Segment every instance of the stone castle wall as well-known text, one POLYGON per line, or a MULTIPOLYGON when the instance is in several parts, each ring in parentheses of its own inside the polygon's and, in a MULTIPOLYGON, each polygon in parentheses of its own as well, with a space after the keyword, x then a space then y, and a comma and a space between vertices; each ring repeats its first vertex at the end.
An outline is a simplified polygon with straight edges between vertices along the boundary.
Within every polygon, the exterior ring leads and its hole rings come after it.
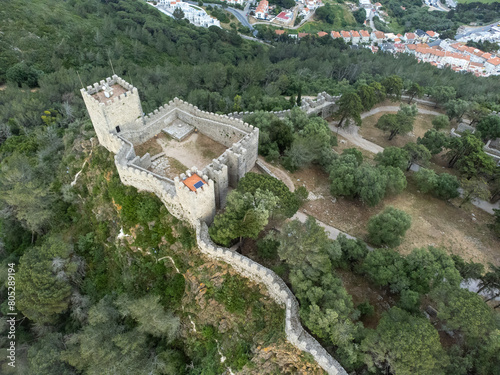
POLYGON ((106 80, 109 85, 117 83, 127 90, 128 95, 123 94, 107 104, 100 103, 91 96, 100 90, 105 81, 82 90, 83 97, 101 144, 115 154, 115 164, 122 182, 143 191, 148 191, 157 195, 172 215, 178 219, 186 221, 196 229, 198 246, 204 254, 232 265, 240 274, 257 282, 265 284, 271 297, 286 310, 286 324, 285 328, 287 339, 298 348, 311 354, 322 368, 330 375, 348 375, 345 371, 312 336, 307 333, 300 324, 298 301, 283 281, 274 272, 247 258, 228 249, 216 247, 209 238, 207 224, 212 222, 217 207, 224 207, 229 187, 235 188, 240 178, 253 168, 257 160, 259 130, 238 119, 205 112, 177 98, 146 116, 134 117, 140 105, 140 100, 136 89, 118 77, 114 76, 106 80), (197 128, 199 132, 229 147, 222 155, 200 171, 194 167, 172 180, 147 170, 151 163, 151 158, 149 154, 140 157, 135 154, 134 145, 140 144, 156 135, 167 125, 177 118, 197 128), (207 183, 194 192, 181 182, 193 173, 200 175, 207 183), (120 111, 124 103, 129 103, 135 109, 120 111), (113 125, 118 123, 122 131, 118 134, 113 125))
MULTIPOLYGON (((318 94, 315 100, 304 98, 303 97, 301 105, 299 108, 303 111, 309 116, 320 116, 324 118, 331 116, 338 110, 338 106, 336 103, 341 96, 332 96, 325 92, 323 92, 318 94)), ((256 112, 245 112, 234 112, 227 115, 238 119, 241 119, 256 112)), ((273 114, 279 118, 282 119, 290 115, 291 110, 284 110, 280 111, 276 111, 268 112, 273 114)))
POLYGON ((210 239, 207 225, 202 222, 198 222, 195 227, 198 246, 203 253, 212 258, 218 260, 228 263, 242 275, 256 282, 265 284, 269 294, 273 300, 281 306, 285 308, 285 331, 288 341, 298 348, 311 354, 320 366, 330 375, 347 375, 347 373, 339 363, 309 334, 304 330, 300 322, 299 313, 299 305, 294 295, 279 276, 272 271, 252 260, 238 253, 226 248, 217 247, 210 239))

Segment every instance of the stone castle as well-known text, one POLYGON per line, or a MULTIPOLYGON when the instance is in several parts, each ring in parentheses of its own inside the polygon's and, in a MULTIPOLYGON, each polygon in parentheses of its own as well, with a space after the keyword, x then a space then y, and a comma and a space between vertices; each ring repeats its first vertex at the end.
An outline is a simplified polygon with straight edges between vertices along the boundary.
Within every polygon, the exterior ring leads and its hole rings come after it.
MULTIPOLYGON (((330 375, 348 375, 343 368, 300 324, 298 301, 282 279, 272 271, 235 251, 215 245, 209 238, 207 224, 211 224, 217 209, 224 207, 228 190, 236 187, 240 178, 253 168, 257 160, 259 130, 239 119, 206 112, 177 98, 148 115, 144 115, 137 89, 119 77, 115 75, 80 91, 82 95, 100 143, 115 155, 115 163, 122 182, 141 190, 155 193, 173 216, 186 221, 195 228, 198 247, 206 256, 228 263, 243 276, 265 285, 270 296, 281 306, 285 308, 285 331, 287 340, 298 348, 312 355, 319 365, 330 375), (197 131, 225 147, 225 151, 205 167, 194 167, 172 179, 151 170, 152 156, 146 152, 142 157, 136 155, 136 147, 154 138, 162 131, 175 140, 182 141, 197 131)), ((325 94, 316 102, 307 103, 305 111, 317 115, 324 115, 331 112, 336 99, 325 94)))
POLYGON ((253 168, 257 159, 259 130, 240 120, 203 111, 194 106, 176 98, 148 115, 143 114, 141 103, 137 89, 119 77, 114 76, 81 90, 82 95, 100 143, 115 155, 115 163, 122 182, 142 190, 153 192, 158 196, 175 217, 187 221, 193 226, 200 220, 211 224, 217 208, 224 207, 229 188, 236 188, 240 178, 253 168), (141 157, 136 155, 135 148, 162 132, 180 141, 194 132, 198 132, 226 147, 225 152, 206 166, 194 166, 189 170, 172 179, 158 174, 150 170, 152 156, 147 153, 141 157))

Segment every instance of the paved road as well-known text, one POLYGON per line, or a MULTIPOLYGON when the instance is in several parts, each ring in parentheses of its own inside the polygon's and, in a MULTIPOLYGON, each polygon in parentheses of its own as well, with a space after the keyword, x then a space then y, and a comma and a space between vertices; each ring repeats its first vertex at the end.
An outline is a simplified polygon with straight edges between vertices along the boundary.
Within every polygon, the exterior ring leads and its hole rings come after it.
POLYGON ((457 40, 461 38, 469 36, 471 34, 479 32, 486 31, 490 30, 490 28, 497 25, 500 21, 497 21, 493 23, 485 26, 477 27, 467 27, 465 30, 467 31, 463 33, 455 36, 455 40, 457 40))

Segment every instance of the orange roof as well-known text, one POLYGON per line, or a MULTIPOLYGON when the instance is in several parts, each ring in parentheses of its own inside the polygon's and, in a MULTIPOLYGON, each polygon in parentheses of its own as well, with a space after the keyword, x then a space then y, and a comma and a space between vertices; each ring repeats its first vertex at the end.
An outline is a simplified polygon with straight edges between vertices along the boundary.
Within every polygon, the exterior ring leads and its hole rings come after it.
POLYGON ((341 31, 342 37, 346 38, 350 38, 351 36, 351 34, 347 31, 343 31, 343 30, 341 31))
POLYGON ((487 60, 487 63, 497 66, 500 65, 500 57, 497 57, 487 60))
POLYGON ((370 33, 368 31, 364 30, 360 30, 360 35, 363 37, 369 37, 370 35, 370 33))
POLYGON ((433 31, 428 31, 426 33, 431 37, 433 37, 437 34, 433 31))
POLYGON ((416 50, 417 46, 418 45, 412 44, 407 44, 406 47, 411 50, 416 50))
POLYGON ((401 42, 401 39, 400 38, 396 38, 395 37, 394 42, 397 43, 401 42))
POLYGON ((275 30, 275 33, 278 35, 283 35, 285 32, 285 30, 275 30))
POLYGON ((318 32, 318 36, 321 37, 323 37, 329 34, 323 31, 319 31, 321 32, 318 32))
POLYGON ((332 38, 340 38, 341 36, 341 34, 340 33, 336 31, 332 31, 331 34, 332 34, 332 38))
POLYGON ((298 36, 300 38, 304 37, 308 35, 310 34, 308 33, 300 33, 299 31, 298 36))
POLYGON ((196 190, 207 184, 201 177, 196 174, 193 174, 189 177, 182 181, 190 190, 196 192, 196 190))
POLYGON ((405 35, 406 39, 415 39, 415 34, 413 33, 406 33, 405 35))
POLYGON ((360 35, 358 31, 351 31, 352 38, 353 37, 358 37, 359 39, 360 35))
POLYGON ((481 57, 485 59, 490 59, 492 56, 492 54, 488 53, 484 53, 481 57))
POLYGON ((374 4, 376 5, 374 6, 380 7, 383 5, 379 2, 378 2, 374 4))
POLYGON ((375 31, 374 34, 377 39, 383 39, 385 38, 385 34, 383 32, 379 31, 375 31))
POLYGON ((481 68, 485 66, 481 63, 474 62, 470 62, 470 66, 472 66, 481 67, 481 68))

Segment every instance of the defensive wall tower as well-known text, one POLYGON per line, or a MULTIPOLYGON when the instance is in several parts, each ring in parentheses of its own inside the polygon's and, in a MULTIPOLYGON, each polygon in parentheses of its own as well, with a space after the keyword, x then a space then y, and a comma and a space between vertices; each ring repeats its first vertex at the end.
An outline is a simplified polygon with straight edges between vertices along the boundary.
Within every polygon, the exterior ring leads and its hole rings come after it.
POLYGON ((82 96, 93 124, 100 143, 109 150, 116 153, 117 150, 112 147, 114 143, 110 138, 110 133, 120 134, 120 133, 137 127, 137 121, 142 121, 143 116, 143 112, 140 99, 137 88, 128 83, 116 75, 113 76, 87 87, 86 89, 81 89, 82 96))

